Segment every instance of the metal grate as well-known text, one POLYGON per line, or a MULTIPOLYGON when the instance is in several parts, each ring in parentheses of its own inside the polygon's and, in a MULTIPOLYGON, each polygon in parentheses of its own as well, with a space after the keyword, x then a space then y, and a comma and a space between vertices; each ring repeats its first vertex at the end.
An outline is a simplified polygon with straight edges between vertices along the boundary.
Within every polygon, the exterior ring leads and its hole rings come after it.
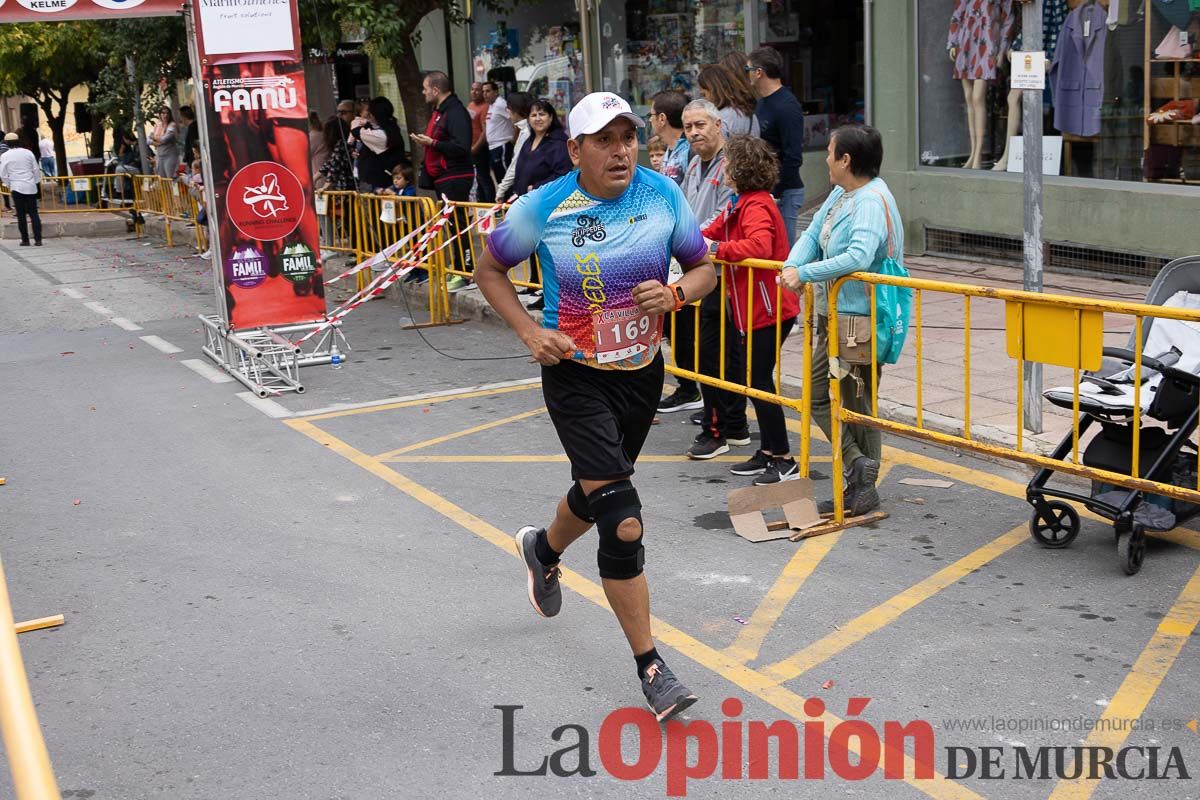
MULTIPOLYGON (((1046 271, 1088 275, 1105 274, 1142 279, 1152 279, 1172 259, 1158 255, 1116 251, 1065 242, 1047 242, 1044 258, 1046 271)), ((926 251, 929 255, 993 263, 1021 265, 1023 259, 1023 240, 1019 237, 926 226, 926 251)))

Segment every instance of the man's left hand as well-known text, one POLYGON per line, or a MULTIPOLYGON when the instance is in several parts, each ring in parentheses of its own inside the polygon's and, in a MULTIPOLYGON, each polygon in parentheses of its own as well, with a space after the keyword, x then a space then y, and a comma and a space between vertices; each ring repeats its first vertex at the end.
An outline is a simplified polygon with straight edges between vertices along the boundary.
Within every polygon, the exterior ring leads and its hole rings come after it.
POLYGON ((669 287, 657 281, 652 280, 643 282, 635 287, 632 292, 632 299, 643 311, 649 314, 665 314, 673 311, 675 307, 675 298, 674 291, 669 287))

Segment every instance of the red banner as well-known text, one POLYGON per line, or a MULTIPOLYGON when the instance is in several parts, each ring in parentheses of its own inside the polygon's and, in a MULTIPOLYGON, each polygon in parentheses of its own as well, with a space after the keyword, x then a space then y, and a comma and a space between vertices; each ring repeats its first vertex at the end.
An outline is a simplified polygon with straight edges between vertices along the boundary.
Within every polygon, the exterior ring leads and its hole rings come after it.
POLYGON ((182 12, 183 0, 6 0, 0 3, 0 23, 23 22, 55 22, 86 19, 117 19, 129 17, 169 16, 182 12))
POLYGON ((209 215, 218 230, 219 251, 214 254, 222 268, 230 327, 236 329, 317 321, 324 318, 325 307, 318 224, 314 209, 303 63, 254 62, 232 65, 209 65, 202 68, 210 163, 216 208, 209 215))

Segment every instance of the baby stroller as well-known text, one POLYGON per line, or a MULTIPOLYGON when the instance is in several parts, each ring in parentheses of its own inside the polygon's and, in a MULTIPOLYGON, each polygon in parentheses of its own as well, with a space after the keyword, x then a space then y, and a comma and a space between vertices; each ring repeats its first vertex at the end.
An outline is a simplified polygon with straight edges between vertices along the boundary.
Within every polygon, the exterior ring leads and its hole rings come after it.
MULTIPOLYGON (((1146 479, 1196 489, 1197 452, 1190 441, 1200 416, 1200 324, 1149 318, 1143 320, 1142 403, 1138 475, 1146 479)), ((1127 575, 1139 572, 1145 555, 1145 530, 1169 530, 1196 511, 1198 506, 1137 490, 1130 490, 1093 481, 1089 495, 1046 487, 1054 469, 1040 469, 1027 487, 1027 501, 1034 507, 1029 527, 1032 537, 1047 548, 1066 548, 1080 532, 1080 516, 1065 500, 1072 500, 1113 522, 1119 562, 1127 575)), ((1131 476, 1132 472, 1135 334, 1131 334, 1127 349, 1105 347, 1102 368, 1080 377, 1080 441, 1095 424, 1101 428, 1082 449, 1082 464, 1131 476)), ((1200 255, 1175 260, 1161 270, 1147 293, 1145 304, 1200 309, 1200 255)), ((1073 409, 1074 387, 1067 386, 1044 391, 1045 398, 1059 407, 1073 409)), ((1050 457, 1065 461, 1072 451, 1073 437, 1069 432, 1050 457)))

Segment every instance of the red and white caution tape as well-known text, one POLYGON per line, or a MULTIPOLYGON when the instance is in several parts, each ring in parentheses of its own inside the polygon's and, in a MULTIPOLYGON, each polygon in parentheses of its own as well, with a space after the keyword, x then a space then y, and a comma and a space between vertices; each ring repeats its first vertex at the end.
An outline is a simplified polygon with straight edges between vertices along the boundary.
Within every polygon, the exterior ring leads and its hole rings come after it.
POLYGON ((325 281, 325 285, 331 285, 345 278, 358 273, 365 269, 374 267, 384 262, 396 253, 413 239, 436 221, 436 217, 428 220, 408 234, 377 253, 335 277, 325 281))
MULTIPOLYGON (((454 211, 455 205, 443 196, 443 206, 439 215, 421 227, 432 224, 410 252, 403 255, 390 265, 388 269, 380 273, 365 287, 327 315, 327 320, 294 343, 298 345, 332 326, 373 297, 382 294, 392 285, 445 249, 477 226, 488 230, 496 214, 508 204, 502 203, 497 204, 434 249, 428 250, 430 244, 449 221, 454 211)), ((375 260, 374 256, 363 264, 368 264, 375 260)), ((395 252, 394 251, 388 256, 378 260, 383 261, 395 252)))

